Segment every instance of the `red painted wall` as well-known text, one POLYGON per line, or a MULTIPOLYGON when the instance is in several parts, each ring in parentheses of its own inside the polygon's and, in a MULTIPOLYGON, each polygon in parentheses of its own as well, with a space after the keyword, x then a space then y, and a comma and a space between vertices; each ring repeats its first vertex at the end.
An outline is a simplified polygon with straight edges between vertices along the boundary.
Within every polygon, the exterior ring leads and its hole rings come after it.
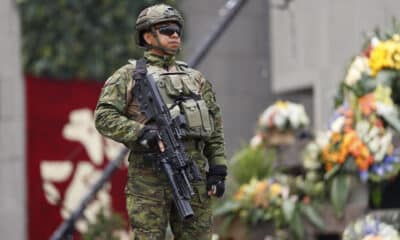
MULTIPOLYGON (((56 228, 63 222, 61 211, 62 206, 66 211, 73 211, 77 202, 86 193, 85 189, 109 162, 119 151, 119 145, 113 144, 103 138, 95 131, 92 119, 95 106, 103 84, 97 82, 69 81, 60 81, 26 76, 27 124, 27 158, 28 220, 28 233, 31 240, 48 239, 56 228)), ((125 215, 125 200, 123 191, 126 178, 126 166, 114 173, 110 187, 106 190, 97 199, 105 198, 113 209, 125 215)))

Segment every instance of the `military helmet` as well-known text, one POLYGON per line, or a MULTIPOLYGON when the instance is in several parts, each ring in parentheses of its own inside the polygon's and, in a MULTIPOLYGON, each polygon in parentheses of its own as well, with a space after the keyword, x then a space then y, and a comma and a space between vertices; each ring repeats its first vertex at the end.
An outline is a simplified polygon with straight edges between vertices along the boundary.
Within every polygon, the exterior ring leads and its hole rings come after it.
POLYGON ((179 12, 171 6, 164 4, 157 4, 144 9, 140 13, 136 21, 136 39, 138 45, 144 47, 146 43, 145 42, 142 35, 144 31, 150 30, 151 27, 159 23, 165 22, 169 22, 169 21, 177 23, 181 27, 183 27, 183 18, 179 12))

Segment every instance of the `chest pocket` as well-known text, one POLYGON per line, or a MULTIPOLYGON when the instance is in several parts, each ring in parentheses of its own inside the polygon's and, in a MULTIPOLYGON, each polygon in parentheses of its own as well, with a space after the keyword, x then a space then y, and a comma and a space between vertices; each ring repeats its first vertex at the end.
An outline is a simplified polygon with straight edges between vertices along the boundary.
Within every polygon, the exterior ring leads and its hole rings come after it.
POLYGON ((160 81, 163 81, 163 84, 157 84, 159 86, 166 103, 171 106, 176 104, 179 108, 179 113, 184 116, 185 121, 182 127, 188 137, 209 138, 213 131, 213 120, 205 101, 201 99, 199 91, 200 85, 195 79, 186 73, 179 72, 177 73, 168 73, 160 75, 160 81))

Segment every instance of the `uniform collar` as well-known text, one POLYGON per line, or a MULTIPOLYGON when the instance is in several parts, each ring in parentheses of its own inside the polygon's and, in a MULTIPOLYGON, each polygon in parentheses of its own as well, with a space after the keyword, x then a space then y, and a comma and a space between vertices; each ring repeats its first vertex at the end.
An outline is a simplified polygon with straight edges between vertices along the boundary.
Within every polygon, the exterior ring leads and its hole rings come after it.
POLYGON ((170 56, 166 55, 164 56, 160 56, 150 52, 151 51, 145 51, 144 56, 148 64, 153 65, 155 65, 165 69, 168 69, 170 66, 175 65, 175 56, 170 56))

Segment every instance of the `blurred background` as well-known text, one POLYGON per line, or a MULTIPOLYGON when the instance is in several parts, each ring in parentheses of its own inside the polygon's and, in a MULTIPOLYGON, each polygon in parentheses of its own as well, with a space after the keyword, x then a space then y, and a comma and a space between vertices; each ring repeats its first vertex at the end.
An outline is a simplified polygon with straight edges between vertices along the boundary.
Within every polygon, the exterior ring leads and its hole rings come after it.
MULTIPOLYGON (((79 201, 101 174, 105 166, 119 154, 121 146, 99 136, 93 127, 93 111, 103 83, 116 69, 141 55, 142 51, 134 45, 134 24, 139 11, 149 5, 162 2, 173 5, 183 13, 185 20, 183 50, 178 58, 184 61, 190 59, 231 9, 239 4, 238 12, 222 30, 221 38, 216 40, 197 67, 213 85, 223 114, 226 144, 229 160, 238 154, 249 142, 259 129, 260 114, 279 99, 301 104, 308 119, 302 133, 311 138, 314 133, 327 128, 335 107, 334 99, 352 61, 378 29, 391 29, 395 17, 400 9, 400 1, 390 0, 256 0, 241 1, 227 0, 113 1, 108 0, 94 1, 58 0, 49 2, 2 0, 0 10, 0 182, 0 231, 5 239, 48 239, 55 230, 79 205, 79 201)), ((125 220, 123 188, 126 174, 126 166, 122 165, 85 211, 85 216, 76 225, 75 237, 99 227, 94 225, 100 219, 120 230, 117 239, 129 239, 125 220), (113 209, 118 215, 111 219, 103 216, 111 216, 105 209, 113 209)), ((286 166, 300 165, 303 144, 277 144, 268 145, 267 159, 272 158, 286 166)), ((230 239, 260 239, 268 234, 268 230, 258 235, 230 239)), ((231 196, 249 176, 240 183, 231 181, 231 196)), ((345 228, 340 226, 328 233, 337 233, 345 228)), ((222 240, 224 235, 216 231, 222 240)), ((259 180, 268 175, 261 174, 259 180)))

